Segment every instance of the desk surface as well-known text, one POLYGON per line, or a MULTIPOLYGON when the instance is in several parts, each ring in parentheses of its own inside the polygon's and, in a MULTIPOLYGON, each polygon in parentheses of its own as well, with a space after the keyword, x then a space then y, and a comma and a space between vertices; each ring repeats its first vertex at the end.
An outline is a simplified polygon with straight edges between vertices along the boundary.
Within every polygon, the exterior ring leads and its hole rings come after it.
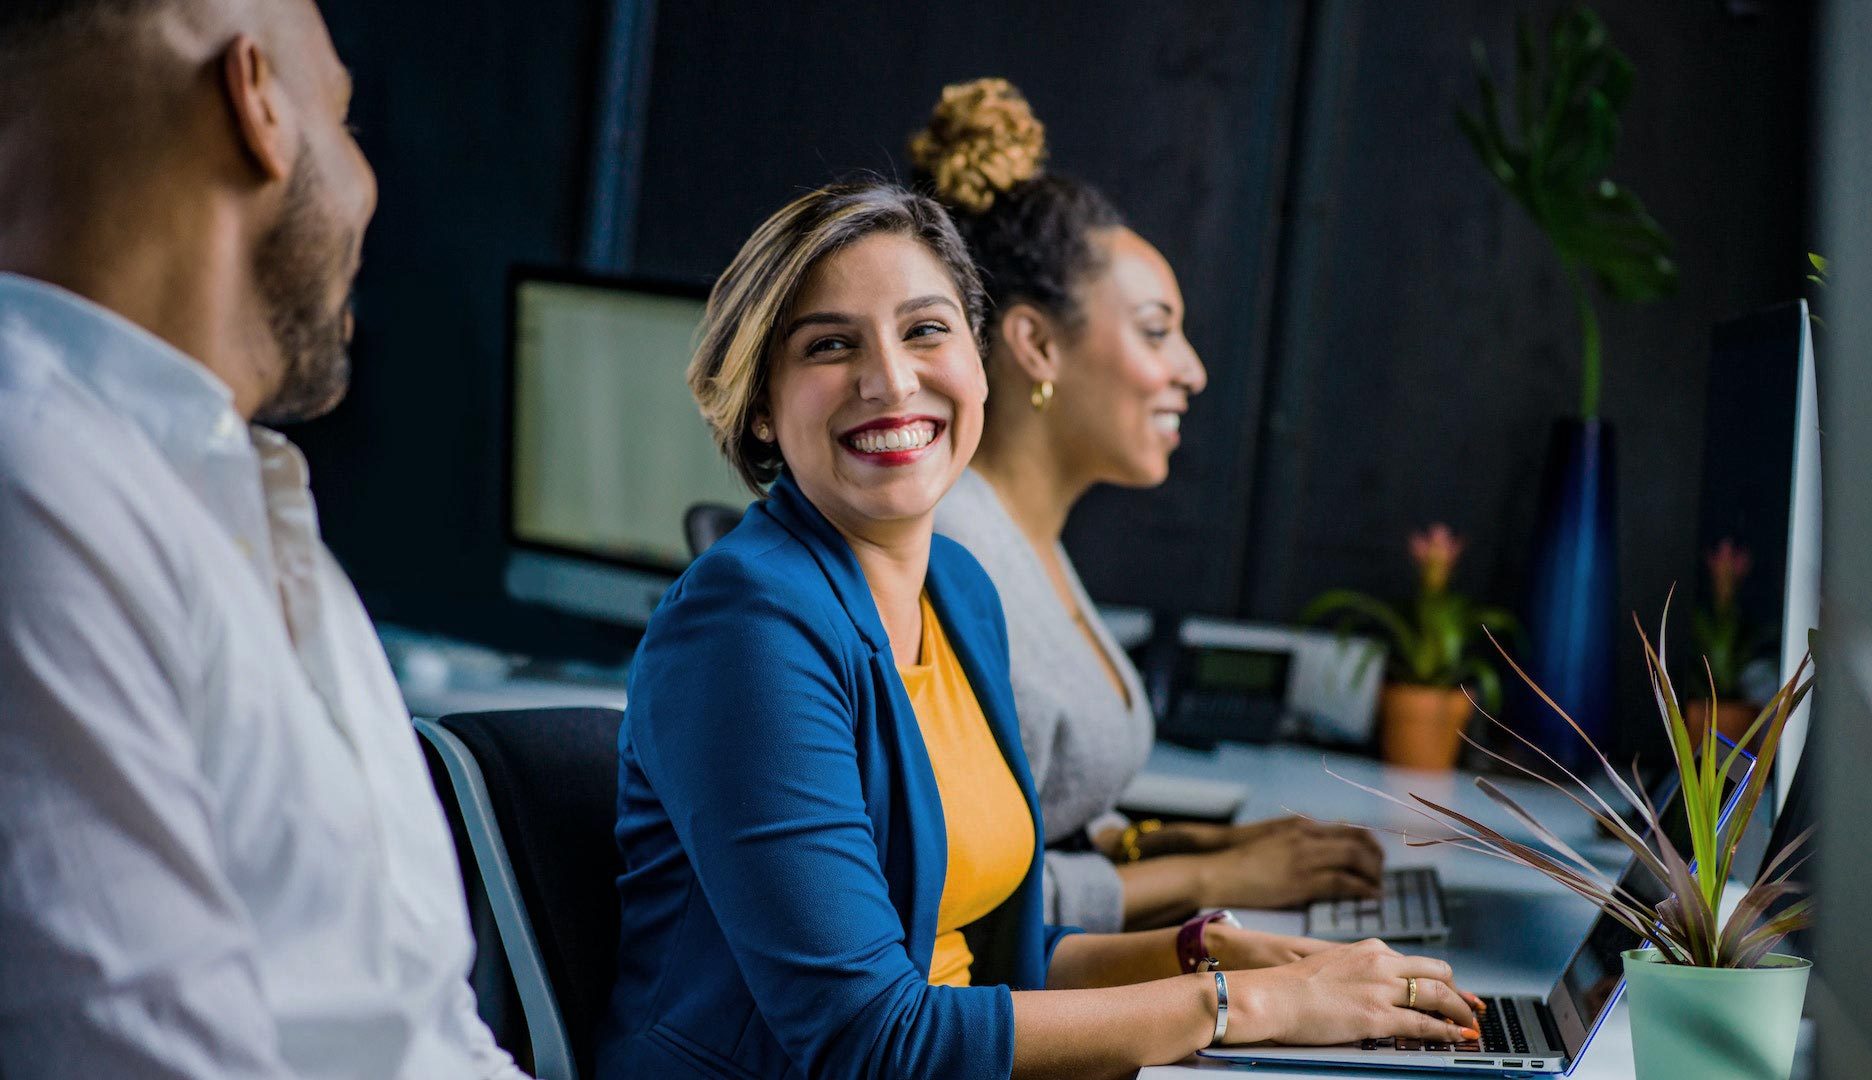
MULTIPOLYGON (((1445 888, 1453 934, 1443 944, 1399 947, 1448 960, 1462 986, 1484 993, 1547 993, 1596 913, 1593 906, 1533 871, 1475 853, 1444 847, 1410 848, 1402 838, 1380 832, 1390 866, 1436 865, 1445 888)), ((1532 837, 1473 785, 1470 773, 1435 774, 1387 767, 1368 759, 1291 746, 1251 747, 1226 745, 1210 755, 1160 744, 1146 766, 1152 772, 1238 781, 1251 788, 1240 817, 1250 820, 1292 812, 1427 835, 1443 835, 1430 822, 1328 775, 1325 769, 1400 797, 1413 792, 1486 822, 1518 840, 1532 837)), ((1622 844, 1596 836, 1591 821, 1563 795, 1536 783, 1501 780, 1499 784, 1584 856, 1614 870, 1625 862, 1622 844)), ((1630 1035, 1622 1001, 1601 1029, 1572 1075, 1590 1080, 1630 1077, 1632 1070, 1630 1035)), ((1403 1073, 1377 1070, 1292 1070, 1255 1065, 1252 1075, 1264 1078, 1291 1077, 1312 1080, 1396 1079, 1403 1073)), ((1243 1067, 1195 1058, 1185 1064, 1142 1069, 1139 1080, 1154 1080, 1242 1071, 1243 1067)), ((1296 933, 1301 917, 1285 915, 1293 924, 1296 933)))

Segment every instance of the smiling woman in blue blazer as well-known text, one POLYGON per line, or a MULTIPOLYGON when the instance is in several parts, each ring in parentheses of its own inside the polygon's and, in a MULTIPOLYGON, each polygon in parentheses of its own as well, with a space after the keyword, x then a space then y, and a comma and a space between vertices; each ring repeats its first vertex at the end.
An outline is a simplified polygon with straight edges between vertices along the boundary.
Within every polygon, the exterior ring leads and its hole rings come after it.
POLYGON ((1002 607, 982 568, 956 544, 932 536, 934 507, 968 462, 980 436, 987 387, 979 352, 983 292, 947 215, 932 201, 885 184, 827 188, 794 201, 757 230, 713 291, 689 382, 728 459, 764 497, 671 588, 649 625, 635 661, 620 756, 621 929, 617 979, 599 1043, 600 1077, 979 1078, 1122 1075, 1220 1041, 1341 1041, 1384 1034, 1460 1039, 1459 1024, 1404 1007, 1413 1003, 1474 1026, 1443 962, 1399 955, 1377 943, 1321 950, 1289 964, 1261 967, 1292 944, 1213 923, 1134 934, 1083 935, 1042 924, 1040 822, 1013 712, 1002 607))

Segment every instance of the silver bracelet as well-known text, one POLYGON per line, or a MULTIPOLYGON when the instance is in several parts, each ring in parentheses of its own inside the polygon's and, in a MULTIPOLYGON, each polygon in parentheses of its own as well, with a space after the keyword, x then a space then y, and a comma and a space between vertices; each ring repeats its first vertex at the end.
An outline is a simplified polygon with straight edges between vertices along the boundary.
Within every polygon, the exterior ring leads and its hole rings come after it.
POLYGON ((1217 970, 1212 972, 1215 980, 1217 997, 1217 1010, 1215 1024, 1210 1046, 1220 1043, 1226 1033, 1229 1007, 1228 988, 1224 972, 1217 970))

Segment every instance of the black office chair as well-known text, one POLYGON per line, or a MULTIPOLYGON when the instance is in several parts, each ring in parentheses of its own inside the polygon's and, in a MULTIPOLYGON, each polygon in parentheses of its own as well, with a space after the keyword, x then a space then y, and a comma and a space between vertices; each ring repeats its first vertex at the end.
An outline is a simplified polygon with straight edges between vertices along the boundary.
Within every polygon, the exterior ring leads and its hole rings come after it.
POLYGON ((699 555, 738 524, 744 513, 744 509, 722 504, 704 502, 690 506, 684 516, 684 532, 692 557, 699 555))
POLYGON ((438 721, 416 719, 416 726, 444 766, 520 1000, 538 1080, 574 1080, 592 1076, 595 1026, 606 1008, 614 974, 619 918, 615 880, 621 868, 614 844, 620 711, 597 708, 551 708, 447 715, 438 721))

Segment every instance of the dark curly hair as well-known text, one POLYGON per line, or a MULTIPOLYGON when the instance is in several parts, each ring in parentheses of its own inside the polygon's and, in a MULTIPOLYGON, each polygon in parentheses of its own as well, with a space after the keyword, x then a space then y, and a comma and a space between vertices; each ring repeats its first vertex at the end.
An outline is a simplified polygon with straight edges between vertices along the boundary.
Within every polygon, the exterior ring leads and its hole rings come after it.
POLYGON ((1081 318, 1074 288, 1105 269, 1104 254, 1091 238, 1095 231, 1124 226, 1125 220, 1112 203, 1092 185, 1041 167, 1046 155, 1044 131, 1018 89, 1002 79, 981 79, 946 87, 927 127, 912 138, 910 151, 918 182, 949 208, 977 263, 990 304, 990 319, 1013 303, 1030 302, 1071 325, 1081 318))

